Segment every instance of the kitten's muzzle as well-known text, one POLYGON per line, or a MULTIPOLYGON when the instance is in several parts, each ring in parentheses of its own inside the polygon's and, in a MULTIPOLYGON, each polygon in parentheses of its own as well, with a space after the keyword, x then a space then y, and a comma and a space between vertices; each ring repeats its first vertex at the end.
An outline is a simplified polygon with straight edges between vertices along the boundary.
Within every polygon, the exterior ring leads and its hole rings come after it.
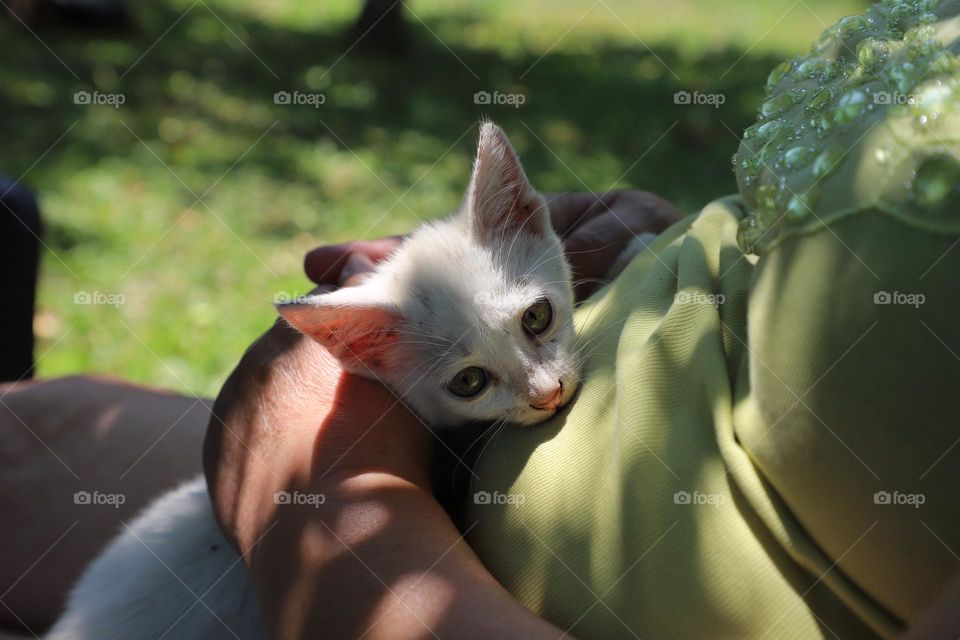
POLYGON ((563 405, 563 382, 561 380, 553 391, 536 399, 530 403, 530 407, 537 410, 554 412, 563 405))

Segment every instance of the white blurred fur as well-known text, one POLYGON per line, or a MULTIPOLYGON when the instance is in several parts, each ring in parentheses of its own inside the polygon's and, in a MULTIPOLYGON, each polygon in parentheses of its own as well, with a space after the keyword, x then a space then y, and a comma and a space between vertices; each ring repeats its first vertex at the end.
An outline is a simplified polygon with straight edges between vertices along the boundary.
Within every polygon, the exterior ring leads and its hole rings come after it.
POLYGON ((85 572, 70 594, 66 611, 45 638, 49 640, 237 640, 262 640, 266 638, 261 625, 256 596, 243 560, 226 541, 213 516, 204 479, 200 477, 161 497, 119 534, 85 572))
MULTIPOLYGON (((462 209, 447 220, 423 225, 360 286, 318 296, 279 309, 290 323, 322 343, 354 373, 382 380, 408 402, 434 428, 477 420, 502 420, 530 425, 548 418, 554 411, 533 408, 532 400, 547 395, 562 382, 561 406, 571 398, 579 382, 575 356, 570 272, 543 198, 531 187, 505 134, 493 124, 484 122, 470 184, 462 209), (496 377, 487 389, 471 400, 456 397, 445 388, 455 373, 468 366, 481 366, 496 377), (520 314, 541 297, 549 300, 553 308, 553 325, 535 340, 521 331, 520 314)), ((108 546, 87 570, 71 593, 65 613, 47 636, 48 640, 125 640, 170 638, 179 640, 258 639, 264 637, 255 598, 244 563, 222 535, 214 519, 202 477, 158 499, 108 546)))

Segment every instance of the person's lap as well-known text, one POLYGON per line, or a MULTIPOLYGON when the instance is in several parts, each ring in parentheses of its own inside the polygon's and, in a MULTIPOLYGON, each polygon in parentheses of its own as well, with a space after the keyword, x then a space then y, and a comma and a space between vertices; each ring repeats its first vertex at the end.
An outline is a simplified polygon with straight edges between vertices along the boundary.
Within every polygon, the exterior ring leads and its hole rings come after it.
POLYGON ((103 378, 78 376, 44 381, 25 381, 0 386, 0 509, 7 524, 0 531, 0 592, 4 606, 0 608, 0 627, 41 631, 55 620, 76 577, 115 533, 158 494, 201 472, 200 451, 210 412, 210 402, 103 378), (84 499, 74 500, 77 491, 123 496, 109 501, 123 504, 83 504, 84 499))

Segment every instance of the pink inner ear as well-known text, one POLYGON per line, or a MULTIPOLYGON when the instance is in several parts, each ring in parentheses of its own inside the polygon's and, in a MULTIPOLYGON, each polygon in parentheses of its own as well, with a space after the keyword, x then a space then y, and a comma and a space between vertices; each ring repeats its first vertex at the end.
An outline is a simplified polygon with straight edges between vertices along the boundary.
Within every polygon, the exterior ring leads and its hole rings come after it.
POLYGON ((387 371, 389 366, 388 356, 398 339, 396 328, 396 316, 388 311, 365 308, 345 311, 337 320, 322 327, 323 336, 313 336, 319 341, 347 367, 357 373, 368 375, 387 371))
POLYGON ((340 360, 344 367, 358 374, 368 376, 387 372, 390 365, 389 353, 394 349, 399 337, 398 333, 399 315, 391 310, 375 307, 332 304, 328 305, 303 304, 299 305, 286 305, 280 308, 282 314, 292 326, 321 344, 332 354, 340 360))
POLYGON ((396 331, 390 326, 382 325, 366 333, 356 332, 344 332, 347 338, 343 344, 342 350, 338 356, 341 360, 355 359, 359 365, 370 369, 374 372, 389 372, 389 355, 398 339, 396 331))

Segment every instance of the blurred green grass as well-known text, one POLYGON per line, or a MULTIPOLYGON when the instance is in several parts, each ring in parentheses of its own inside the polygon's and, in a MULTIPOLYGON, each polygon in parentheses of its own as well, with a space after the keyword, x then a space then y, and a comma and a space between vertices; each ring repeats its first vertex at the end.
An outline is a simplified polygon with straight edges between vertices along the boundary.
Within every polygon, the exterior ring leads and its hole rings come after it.
POLYGON ((194 394, 214 394, 246 346, 273 320, 273 297, 306 292, 301 266, 303 252, 319 243, 402 232, 422 220, 456 208, 466 183, 479 116, 487 114, 505 127, 523 156, 533 182, 543 190, 595 190, 631 186, 657 191, 690 211, 735 188, 729 164, 740 131, 753 120, 767 71, 782 58, 803 51, 826 25, 865 6, 857 0, 753 1, 509 0, 412 0, 407 15, 412 46, 404 53, 379 56, 350 48, 349 26, 359 9, 359 1, 178 0, 133 8, 140 29, 124 38, 88 37, 53 29, 31 33, 12 21, 0 25, 7 56, 0 70, 2 170, 38 191, 48 224, 36 320, 40 376, 96 371, 194 394), (127 101, 119 108, 73 104, 78 90, 122 93, 127 101), (722 93, 727 101, 720 107, 674 105, 675 91, 722 93), (280 90, 324 93, 325 105, 274 105, 273 93, 280 90), (523 107, 473 104, 479 90, 524 94, 523 107), (121 306, 76 304, 79 291, 124 296, 121 306))

